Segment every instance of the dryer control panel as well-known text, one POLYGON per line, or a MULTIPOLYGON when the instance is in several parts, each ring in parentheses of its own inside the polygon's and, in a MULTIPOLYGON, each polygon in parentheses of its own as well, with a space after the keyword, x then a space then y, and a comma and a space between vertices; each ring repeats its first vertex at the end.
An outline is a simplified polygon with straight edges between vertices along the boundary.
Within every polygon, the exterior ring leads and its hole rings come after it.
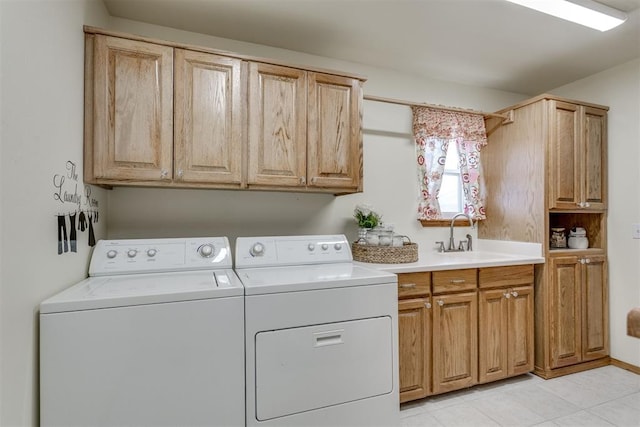
POLYGON ((89 274, 91 276, 179 271, 210 269, 225 269, 232 268, 232 259, 229 243, 227 237, 209 237, 205 238, 185 238, 100 240, 94 249, 91 260, 89 274))
POLYGON ((331 263, 352 262, 352 255, 348 241, 344 235, 305 235, 301 236, 274 236, 252 237, 239 237, 236 241, 236 254, 235 258, 236 268, 298 265, 331 263))

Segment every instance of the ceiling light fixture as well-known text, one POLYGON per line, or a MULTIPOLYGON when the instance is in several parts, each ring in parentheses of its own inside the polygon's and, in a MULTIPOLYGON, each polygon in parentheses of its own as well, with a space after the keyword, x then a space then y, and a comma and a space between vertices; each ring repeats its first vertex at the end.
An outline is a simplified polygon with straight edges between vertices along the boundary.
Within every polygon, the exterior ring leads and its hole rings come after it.
POLYGON ((591 0, 506 0, 508 1, 517 4, 560 18, 580 24, 601 31, 607 31, 623 23, 627 19, 627 15, 620 11, 591 0))

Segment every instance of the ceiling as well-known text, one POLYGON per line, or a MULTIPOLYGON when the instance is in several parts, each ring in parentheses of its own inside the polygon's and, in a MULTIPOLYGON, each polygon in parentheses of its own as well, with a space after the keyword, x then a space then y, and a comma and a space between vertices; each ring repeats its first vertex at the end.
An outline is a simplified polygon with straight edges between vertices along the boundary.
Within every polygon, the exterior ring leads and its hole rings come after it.
POLYGON ((640 0, 598 0, 603 3, 629 13, 629 18, 624 24, 607 32, 600 32, 556 18, 501 0, 103 0, 110 15, 220 37, 281 48, 381 67, 431 78, 531 95, 538 94, 640 57, 640 0))

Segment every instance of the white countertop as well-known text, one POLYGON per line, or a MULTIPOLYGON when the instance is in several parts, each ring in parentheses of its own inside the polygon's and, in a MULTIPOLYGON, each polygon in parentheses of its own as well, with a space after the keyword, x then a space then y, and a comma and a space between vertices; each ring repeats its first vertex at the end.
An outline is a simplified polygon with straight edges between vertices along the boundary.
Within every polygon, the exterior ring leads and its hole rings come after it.
POLYGON ((478 250, 467 252, 449 252, 441 253, 431 250, 426 251, 420 250, 418 256, 418 261, 411 263, 389 264, 380 264, 359 262, 355 261, 356 264, 394 273, 403 273, 459 269, 506 266, 544 263, 545 259, 542 255, 542 245, 517 242, 505 242, 489 240, 478 240, 478 250))

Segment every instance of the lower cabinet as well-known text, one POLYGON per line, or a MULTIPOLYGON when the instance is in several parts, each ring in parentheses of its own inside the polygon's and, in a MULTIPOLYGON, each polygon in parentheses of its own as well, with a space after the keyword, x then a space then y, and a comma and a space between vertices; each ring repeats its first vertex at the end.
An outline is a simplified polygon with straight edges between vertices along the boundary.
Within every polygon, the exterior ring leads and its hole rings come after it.
POLYGON ((433 394, 441 393, 471 386, 477 383, 477 373, 478 369, 477 358, 477 292, 434 296, 434 307, 432 336, 433 348, 433 394))
POLYGON ((533 265, 514 266, 402 274, 398 274, 399 316, 399 331, 400 403, 529 372, 534 369, 533 326, 534 322, 533 265))
POLYGON ((551 333, 551 368, 559 368, 606 357, 608 353, 608 296, 606 274, 606 258, 602 255, 584 255, 580 256, 551 256, 551 291, 553 306, 550 317, 551 333))
POLYGON ((533 354, 533 286, 485 290, 480 290, 479 296, 479 383, 485 383, 532 371, 534 366, 533 354))
POLYGON ((430 386, 431 382, 431 356, 431 341, 430 337, 431 325, 431 297, 399 300, 398 306, 399 312, 398 320, 399 330, 399 363, 400 403, 421 398, 431 394, 430 386))

